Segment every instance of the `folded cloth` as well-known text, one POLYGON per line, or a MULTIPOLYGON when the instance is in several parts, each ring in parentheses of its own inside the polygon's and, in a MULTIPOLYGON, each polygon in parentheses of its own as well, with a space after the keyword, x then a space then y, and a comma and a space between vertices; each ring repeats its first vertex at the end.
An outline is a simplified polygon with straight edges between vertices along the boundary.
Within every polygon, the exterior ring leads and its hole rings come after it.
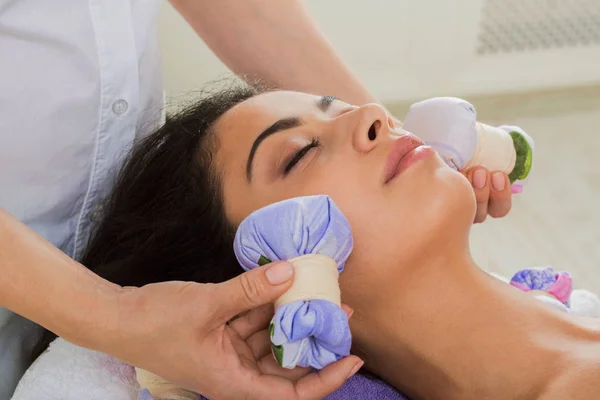
POLYGON ((573 291, 570 300, 570 313, 574 315, 595 318, 600 318, 600 298, 595 294, 589 291, 582 289, 577 289, 573 291))
POLYGON ((135 400, 139 391, 139 386, 136 380, 134 367, 128 365, 106 354, 80 347, 60 338, 52 342, 49 347, 32 365, 21 380, 11 400, 47 400, 51 399, 72 400, 135 400))
POLYGON ((570 297, 572 293, 572 280, 569 274, 565 272, 555 272, 551 267, 535 267, 533 268, 523 269, 514 274, 510 282, 511 285, 519 289, 527 292, 531 291, 539 293, 543 295, 546 294, 559 301, 566 307, 570 307, 570 297))
POLYGON ((379 378, 356 374, 345 382, 343 386, 335 392, 325 398, 324 400, 409 400, 408 398, 395 389, 395 388, 379 378))
POLYGON ((556 272, 552 267, 535 267, 520 270, 509 280, 505 280, 511 285, 523 291, 533 293, 536 298, 561 311, 580 316, 595 318, 600 318, 600 298, 595 294, 583 289, 579 289, 573 290, 573 284, 571 276, 566 272, 556 272))
POLYGON ((353 248, 353 238, 349 223, 329 197, 321 195, 295 198, 272 204, 254 212, 241 223, 236 233, 234 244, 235 254, 243 269, 250 270, 270 261, 289 260, 295 267, 295 277, 293 285, 276 304, 276 312, 271 322, 270 329, 272 347, 275 358, 283 368, 292 368, 299 366, 320 369, 350 354, 351 337, 346 314, 340 307, 340 296, 337 278, 353 248))

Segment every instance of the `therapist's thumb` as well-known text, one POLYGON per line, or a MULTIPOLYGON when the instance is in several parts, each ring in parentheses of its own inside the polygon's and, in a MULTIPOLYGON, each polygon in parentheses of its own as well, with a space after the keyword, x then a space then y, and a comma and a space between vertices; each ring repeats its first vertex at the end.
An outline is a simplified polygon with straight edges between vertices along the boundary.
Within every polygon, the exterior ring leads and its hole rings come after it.
POLYGON ((294 269, 291 263, 284 261, 278 261, 273 263, 254 269, 243 274, 226 282, 219 284, 220 290, 221 310, 225 313, 224 318, 228 319, 242 312, 273 302, 287 291, 293 282, 294 269))

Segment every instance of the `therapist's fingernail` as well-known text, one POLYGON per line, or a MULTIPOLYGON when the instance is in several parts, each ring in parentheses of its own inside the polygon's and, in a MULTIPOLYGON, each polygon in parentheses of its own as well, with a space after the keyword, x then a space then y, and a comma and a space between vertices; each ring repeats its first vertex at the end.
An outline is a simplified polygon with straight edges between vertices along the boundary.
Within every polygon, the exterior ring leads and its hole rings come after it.
POLYGON ((350 373, 347 378, 348 379, 357 373, 364 364, 364 360, 363 362, 362 360, 356 364, 350 373))
POLYGON ((487 179, 487 171, 483 169, 477 169, 473 174, 472 179, 472 183, 475 189, 481 189, 485 187, 487 179))
POLYGON ((265 273, 268 280, 270 284, 274 285, 278 285, 283 283, 287 281, 292 277, 293 273, 293 267, 291 263, 283 261, 274 264, 267 269, 265 273))
POLYGON ((497 191, 503 191, 505 187, 506 183, 506 180, 503 173, 499 172, 495 172, 492 176, 492 185, 494 190, 497 191))

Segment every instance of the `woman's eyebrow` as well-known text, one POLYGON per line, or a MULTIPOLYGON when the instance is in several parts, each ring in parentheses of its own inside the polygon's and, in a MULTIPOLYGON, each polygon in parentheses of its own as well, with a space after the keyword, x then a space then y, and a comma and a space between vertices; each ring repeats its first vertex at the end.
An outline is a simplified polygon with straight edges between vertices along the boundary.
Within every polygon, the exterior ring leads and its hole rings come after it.
MULTIPOLYGON (((252 176, 252 171, 254 158, 257 150, 260 145, 265 139, 274 134, 279 132, 301 126, 304 122, 298 117, 287 117, 279 120, 261 132, 255 140, 251 148, 247 162, 246 171, 247 179, 250 183, 252 176)), ((333 96, 321 96, 315 105, 323 112, 326 112, 330 107, 334 100, 338 100, 333 96)))
POLYGON ((267 138, 275 133, 294 128, 302 125, 303 123, 301 119, 297 117, 288 117, 279 120, 263 131, 255 140, 250 151, 249 156, 247 161, 247 165, 246 172, 248 181, 251 181, 252 175, 252 171, 253 161, 257 150, 261 143, 267 138))
POLYGON ((317 106, 322 112, 326 112, 334 101, 338 99, 337 98, 333 96, 322 96, 317 102, 317 106))

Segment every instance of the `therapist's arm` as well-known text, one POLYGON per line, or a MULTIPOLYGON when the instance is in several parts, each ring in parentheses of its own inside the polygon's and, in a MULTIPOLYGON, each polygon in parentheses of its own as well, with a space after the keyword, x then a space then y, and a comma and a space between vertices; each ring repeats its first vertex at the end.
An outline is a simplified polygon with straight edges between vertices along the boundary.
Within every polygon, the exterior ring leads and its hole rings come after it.
POLYGON ((242 76, 247 74, 252 77, 259 77, 267 83, 285 89, 311 93, 333 95, 351 104, 360 105, 377 101, 341 59, 308 13, 302 0, 170 0, 173 5, 203 39, 215 54, 233 71, 242 76))
POLYGON ((150 371, 171 382, 214 398, 232 399, 236 398, 268 400, 283 399, 299 400, 321 398, 331 393, 362 366, 362 361, 354 356, 348 356, 312 375, 308 369, 291 371, 278 367, 268 348, 252 338, 262 334, 272 316, 272 303, 290 287, 294 268, 287 262, 276 262, 245 273, 229 281, 213 285, 188 282, 164 282, 137 288, 125 288, 109 283, 68 257, 0 207, 0 307, 5 307, 45 327, 72 343, 110 354, 123 361, 150 371), (232 317, 243 315, 228 325, 232 317))
POLYGON ((93 344, 95 340, 92 333, 96 332, 101 335, 109 331, 106 327, 116 323, 116 303, 122 288, 102 279, 67 256, 4 210, 0 208, 0 305, 28 318, 74 343, 89 346, 93 344))

